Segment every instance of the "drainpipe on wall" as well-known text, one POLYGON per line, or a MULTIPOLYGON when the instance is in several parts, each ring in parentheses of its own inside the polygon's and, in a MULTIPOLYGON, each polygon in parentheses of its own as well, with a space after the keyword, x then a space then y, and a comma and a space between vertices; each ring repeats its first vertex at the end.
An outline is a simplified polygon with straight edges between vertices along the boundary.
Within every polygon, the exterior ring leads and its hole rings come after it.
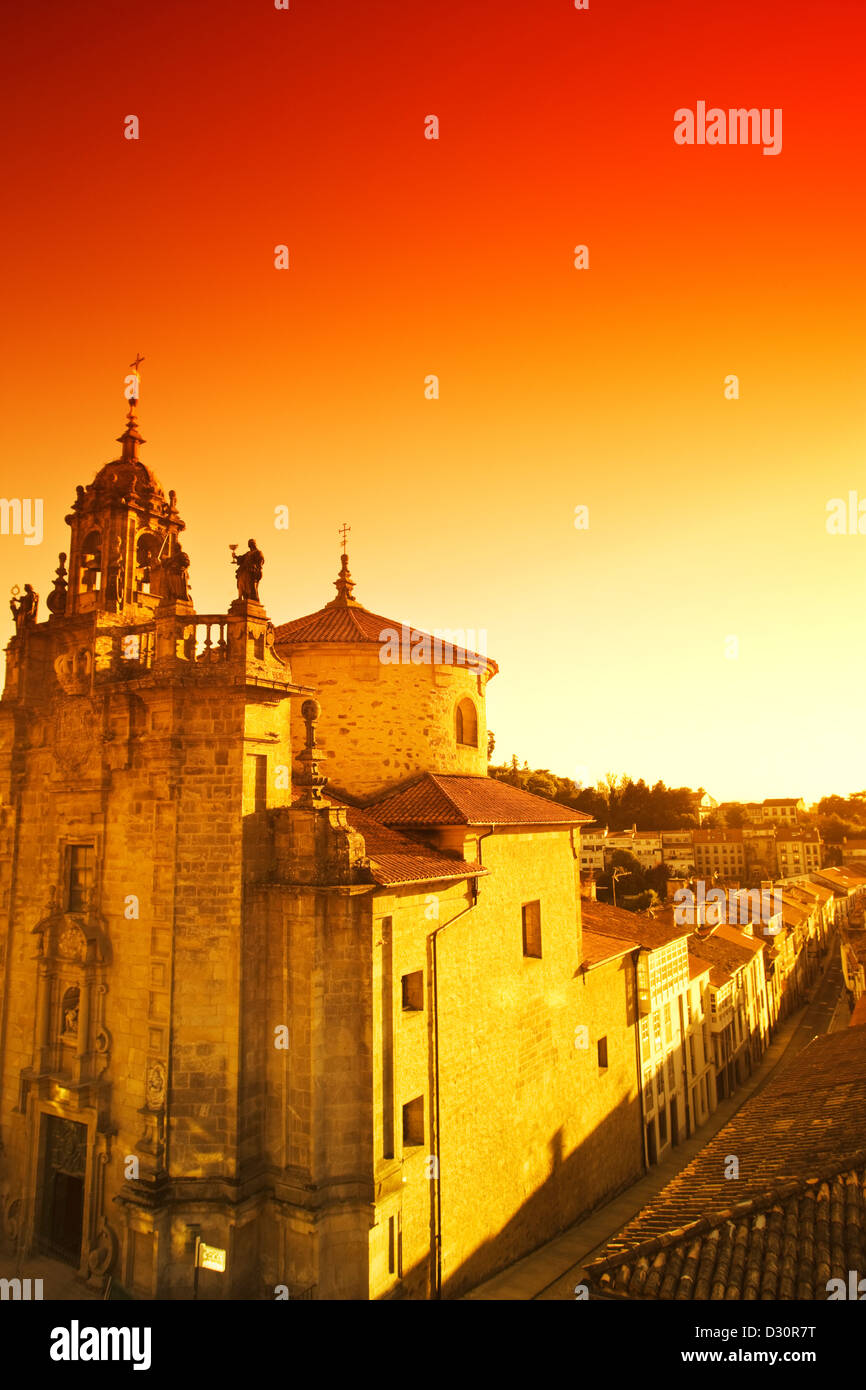
MULTIPOLYGON (((479 897, 479 880, 475 877, 471 882, 470 890, 472 898, 471 903, 454 917, 435 929, 428 938, 431 950, 433 1048, 434 1098, 434 1114, 435 1118, 434 1143, 436 1196, 435 1201, 435 1299, 441 1299, 442 1281, 442 1217, 440 1163, 440 1103, 439 1048, 438 969, 437 939, 439 934, 475 908, 479 897)), ((495 831, 494 825, 477 840, 477 862, 482 864, 481 851, 482 841, 495 831)))
POLYGON ((647 1139, 647 1117, 645 1105, 640 1038, 641 1015, 638 988, 638 962, 641 952, 641 947, 633 955, 634 987, 634 996, 636 1009, 635 1030, 635 1037, 637 1068, 637 1079, 640 1105, 641 1125, 641 1137, 644 1167, 646 1173, 649 1169, 649 1163, 647 1139))

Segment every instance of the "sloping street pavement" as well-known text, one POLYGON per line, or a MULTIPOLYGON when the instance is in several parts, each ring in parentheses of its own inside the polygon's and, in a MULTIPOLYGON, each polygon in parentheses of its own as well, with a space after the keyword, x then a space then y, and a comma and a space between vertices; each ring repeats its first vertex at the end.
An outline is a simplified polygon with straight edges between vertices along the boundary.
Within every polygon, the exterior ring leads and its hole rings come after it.
POLYGON ((729 1120, 749 1097, 759 1091, 778 1068, 788 1066, 814 1036, 848 1026, 850 1013, 844 991, 838 943, 834 934, 820 983, 815 987, 812 1000, 784 1021, 758 1067, 733 1096, 722 1102, 706 1123, 640 1180, 553 1240, 463 1296, 468 1300, 574 1300, 574 1286, 581 1282, 583 1264, 593 1258, 604 1244, 647 1205, 676 1174, 681 1171, 729 1120))

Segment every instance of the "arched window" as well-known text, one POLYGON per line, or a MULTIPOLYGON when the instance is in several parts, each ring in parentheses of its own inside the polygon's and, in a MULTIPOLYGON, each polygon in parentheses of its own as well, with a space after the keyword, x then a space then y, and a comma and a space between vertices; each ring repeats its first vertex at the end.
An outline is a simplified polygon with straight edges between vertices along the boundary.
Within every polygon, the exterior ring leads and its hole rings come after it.
POLYGON ((99 530, 93 530, 85 538, 82 545, 79 592, 91 592, 100 588, 102 564, 101 543, 101 538, 99 530))
POLYGON ((143 532, 138 538, 136 546, 136 587, 147 593, 153 592, 153 571, 161 544, 161 537, 151 532, 143 532))
POLYGON ((456 740, 459 745, 478 747, 478 725, 476 707, 470 698, 463 698, 456 707, 456 740))

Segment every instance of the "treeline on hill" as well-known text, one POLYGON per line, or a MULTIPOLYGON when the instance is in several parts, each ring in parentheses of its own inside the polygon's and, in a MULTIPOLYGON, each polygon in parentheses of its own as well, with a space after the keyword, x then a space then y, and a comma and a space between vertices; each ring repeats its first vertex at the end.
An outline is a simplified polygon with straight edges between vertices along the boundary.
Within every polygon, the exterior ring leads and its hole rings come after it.
MULTIPOLYGON (((584 787, 569 778, 556 775, 547 769, 530 769, 526 761, 521 766, 515 754, 509 764, 488 766, 490 776, 592 815, 597 824, 615 831, 635 827, 639 830, 670 830, 699 827, 699 819, 695 808, 705 789, 670 788, 660 781, 650 787, 644 780, 610 773, 593 788, 584 787)), ((668 867, 660 865, 647 872, 629 853, 615 851, 605 872, 596 875, 600 900, 611 902, 615 893, 617 905, 636 911, 664 899, 668 867), (615 891, 611 874, 617 869, 615 891)), ((825 797, 801 816, 801 822, 817 828, 824 842, 823 862, 829 865, 843 863, 842 839, 866 839, 866 789, 846 797, 835 795, 825 797)), ((740 828, 749 821, 745 803, 731 803, 724 812, 708 815, 702 821, 703 828, 740 828)))
POLYGON ((702 787, 695 792, 688 788, 668 788, 661 780, 650 788, 642 778, 635 782, 631 777, 609 773, 595 788, 583 787, 570 778, 558 776, 546 769, 531 770, 525 761, 521 767, 515 754, 509 765, 491 765, 488 770, 490 776, 588 813, 602 826, 607 825, 612 831, 635 827, 639 830, 698 828, 698 818, 694 810, 695 800, 705 793, 702 787))
MULTIPOLYGON (((846 798, 838 795, 824 797, 800 817, 802 823, 818 829, 826 846, 841 847, 844 839, 866 839, 866 791, 860 791, 846 798)), ((705 818, 703 825, 708 828, 723 825, 736 828, 746 824, 748 819, 745 806, 741 803, 735 803, 726 808, 724 816, 715 815, 705 818)), ((826 855, 827 862, 841 862, 840 856, 826 855)))

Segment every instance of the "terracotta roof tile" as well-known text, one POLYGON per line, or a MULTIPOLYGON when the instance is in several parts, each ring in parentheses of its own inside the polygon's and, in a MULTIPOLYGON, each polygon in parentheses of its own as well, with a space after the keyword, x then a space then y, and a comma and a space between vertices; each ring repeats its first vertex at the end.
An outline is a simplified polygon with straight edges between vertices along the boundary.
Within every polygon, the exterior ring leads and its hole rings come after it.
POLYGON ((469 666, 488 670, 491 677, 498 671, 498 665, 493 659, 457 646, 450 646, 445 640, 410 626, 371 612, 355 602, 345 603, 334 601, 314 613, 279 625, 275 630, 275 646, 287 648, 304 643, 364 643, 382 646, 395 631, 409 651, 417 643, 439 641, 442 660, 435 664, 469 666))
POLYGON ((824 1299, 829 1278, 847 1279, 848 1269, 866 1270, 866 1026, 853 1027, 814 1039, 780 1074, 773 1075, 761 1091, 749 1098, 726 1126, 585 1269, 592 1291, 629 1298, 723 1299, 727 1298, 824 1299), (725 1177, 727 1157, 736 1154, 740 1167, 736 1184, 725 1177))
POLYGON ((688 947, 690 952, 710 964, 710 983, 715 987, 722 987, 740 969, 749 964, 757 952, 763 950, 765 943, 745 936, 734 928, 717 927, 708 935, 693 933, 689 936, 688 947))
POLYGON ((657 949, 679 938, 689 936, 692 929, 689 925, 679 926, 672 919, 657 919, 641 913, 632 913, 609 904, 583 900, 581 906, 583 922, 593 931, 616 938, 633 942, 650 949, 657 949))
POLYGON ((346 803, 334 795, 327 795, 324 800, 329 804, 341 806, 346 810, 348 825, 363 836, 372 879, 384 887, 453 879, 476 878, 486 875, 489 871, 481 865, 435 849, 387 826, 362 810, 346 803))
POLYGON ((582 968, 590 968, 603 962, 619 958, 638 948, 638 941, 614 940, 612 937, 584 929, 582 933, 582 968))
POLYGON ((445 775, 428 773, 401 789, 386 794, 367 806, 368 812, 386 824, 423 825, 529 825, 533 824, 576 825, 591 821, 592 817, 493 778, 474 776, 445 775))

